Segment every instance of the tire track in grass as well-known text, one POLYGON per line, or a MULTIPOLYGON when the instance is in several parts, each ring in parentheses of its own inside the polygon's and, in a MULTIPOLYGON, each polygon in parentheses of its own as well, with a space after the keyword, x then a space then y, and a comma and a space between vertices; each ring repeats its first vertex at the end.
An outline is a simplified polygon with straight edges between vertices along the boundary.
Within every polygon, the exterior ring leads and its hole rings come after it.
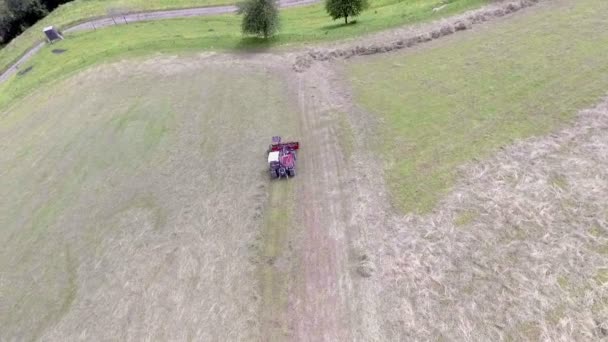
POLYGON ((284 316, 287 309, 287 301, 289 274, 287 267, 290 256, 286 248, 289 235, 292 231, 292 223, 294 196, 294 183, 291 179, 286 181, 278 180, 271 184, 262 239, 263 239, 262 256, 260 267, 261 291, 262 295, 261 302, 262 334, 270 341, 283 340, 288 333, 288 326, 284 316))
POLYGON ((298 258, 294 263, 300 279, 289 292, 289 324, 293 329, 291 339, 298 341, 347 341, 353 338, 353 323, 356 314, 352 309, 352 292, 353 286, 348 265, 349 238, 347 231, 348 205, 344 203, 348 196, 342 190, 342 176, 346 167, 338 136, 335 114, 340 104, 335 102, 331 97, 330 85, 322 69, 316 73, 310 72, 298 75, 293 84, 293 91, 296 95, 301 113, 299 120, 302 146, 298 166, 301 170, 297 179, 297 199, 294 219, 298 226, 298 247, 296 251, 298 258))

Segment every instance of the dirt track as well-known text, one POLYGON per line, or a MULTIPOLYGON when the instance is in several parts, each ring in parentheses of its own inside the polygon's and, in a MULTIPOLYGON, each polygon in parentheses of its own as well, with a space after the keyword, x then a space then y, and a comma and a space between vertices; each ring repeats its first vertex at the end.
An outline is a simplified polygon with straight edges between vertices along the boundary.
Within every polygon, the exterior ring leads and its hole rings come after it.
POLYGON ((348 197, 342 187, 343 178, 347 172, 346 164, 338 139, 339 135, 336 129, 336 114, 341 108, 332 96, 326 75, 310 74, 298 76, 294 93, 298 94, 298 104, 302 114, 300 121, 301 140, 304 146, 308 146, 301 155, 301 173, 298 186, 297 206, 301 232, 297 241, 302 242, 297 249, 302 261, 300 268, 305 286, 291 295, 290 319, 295 328, 294 336, 303 341, 324 340, 352 340, 351 322, 354 312, 351 303, 354 296, 348 262, 349 242, 348 224, 346 220, 349 214, 348 197))

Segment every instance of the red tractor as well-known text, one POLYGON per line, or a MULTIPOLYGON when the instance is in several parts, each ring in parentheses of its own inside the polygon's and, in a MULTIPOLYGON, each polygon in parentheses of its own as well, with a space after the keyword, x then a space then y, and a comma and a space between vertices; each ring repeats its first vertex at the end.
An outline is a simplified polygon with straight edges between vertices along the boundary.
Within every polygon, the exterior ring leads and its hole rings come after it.
POLYGON ((272 143, 269 147, 268 152, 268 161, 270 174, 271 178, 294 177, 296 173, 295 169, 296 167, 296 152, 299 148, 299 142, 293 142, 281 143, 281 137, 276 136, 272 138, 272 143))

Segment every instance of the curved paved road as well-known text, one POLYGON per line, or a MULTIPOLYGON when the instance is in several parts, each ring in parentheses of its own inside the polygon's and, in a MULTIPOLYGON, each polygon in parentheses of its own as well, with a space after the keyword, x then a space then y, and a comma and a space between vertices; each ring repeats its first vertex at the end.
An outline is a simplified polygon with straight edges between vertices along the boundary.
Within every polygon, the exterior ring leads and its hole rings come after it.
MULTIPOLYGON (((231 5, 227 6, 221 6, 159 11, 148 12, 128 14, 121 16, 110 17, 92 20, 64 29, 63 32, 67 33, 91 30, 104 27, 116 25, 122 25, 134 22, 159 20, 175 18, 182 18, 200 16, 206 16, 233 13, 237 10, 236 6, 231 5)), ((41 42, 26 52, 19 60, 0 75, 0 83, 4 82, 11 76, 19 71, 19 67, 30 59, 44 47, 45 43, 41 42)), ((318 2, 320 0, 280 0, 279 4, 282 8, 306 5, 318 2)))

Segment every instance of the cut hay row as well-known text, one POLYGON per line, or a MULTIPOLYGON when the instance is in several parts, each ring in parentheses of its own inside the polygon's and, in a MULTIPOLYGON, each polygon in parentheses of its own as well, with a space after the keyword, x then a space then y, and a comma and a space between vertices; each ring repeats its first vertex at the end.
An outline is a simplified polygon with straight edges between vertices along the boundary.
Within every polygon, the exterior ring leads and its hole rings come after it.
POLYGON ((356 56, 371 55, 380 53, 384 53, 411 47, 447 36, 459 31, 471 29, 475 25, 479 24, 503 17, 535 5, 542 0, 518 0, 498 5, 494 5, 462 15, 453 18, 440 21, 427 26, 416 33, 406 32, 405 36, 395 40, 393 36, 389 41, 382 43, 372 43, 369 45, 358 45, 347 47, 341 47, 333 49, 314 49, 296 57, 295 61, 293 65, 293 70, 297 72, 302 72, 306 70, 316 61, 328 61, 336 59, 347 59, 356 56))

